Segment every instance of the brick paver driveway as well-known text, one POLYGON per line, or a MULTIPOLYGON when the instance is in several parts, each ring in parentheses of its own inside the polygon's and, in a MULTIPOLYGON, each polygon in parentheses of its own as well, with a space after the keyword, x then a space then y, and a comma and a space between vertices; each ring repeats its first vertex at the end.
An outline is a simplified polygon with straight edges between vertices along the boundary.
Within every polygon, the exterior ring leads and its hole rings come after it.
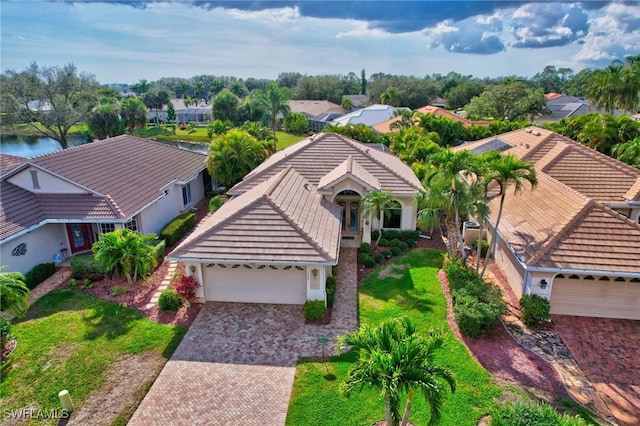
POLYGON ((609 410, 620 425, 640 425, 640 321, 608 319, 553 315, 555 328, 601 397, 609 410))
POLYGON ((298 356, 320 356, 323 348, 317 341, 318 337, 327 336, 332 344, 326 347, 326 354, 334 354, 333 342, 337 336, 357 327, 356 249, 341 249, 338 277, 338 286, 331 324, 320 326, 305 324, 300 306, 209 302, 205 305, 171 358, 167 363, 129 422, 129 426, 166 425, 263 425, 274 426, 284 424, 298 356))

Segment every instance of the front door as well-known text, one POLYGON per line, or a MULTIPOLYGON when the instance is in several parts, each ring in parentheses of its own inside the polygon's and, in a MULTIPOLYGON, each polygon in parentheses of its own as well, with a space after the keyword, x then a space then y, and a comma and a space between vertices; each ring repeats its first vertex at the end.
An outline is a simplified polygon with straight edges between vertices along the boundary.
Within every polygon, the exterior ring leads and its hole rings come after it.
POLYGON ((71 248, 71 252, 74 253, 91 249, 92 240, 91 225, 82 223, 77 223, 75 224, 67 224, 67 230, 69 238, 71 248))
POLYGON ((361 202, 359 196, 339 196, 336 197, 336 203, 343 208, 342 219, 342 236, 356 236, 360 234, 360 218, 361 202))

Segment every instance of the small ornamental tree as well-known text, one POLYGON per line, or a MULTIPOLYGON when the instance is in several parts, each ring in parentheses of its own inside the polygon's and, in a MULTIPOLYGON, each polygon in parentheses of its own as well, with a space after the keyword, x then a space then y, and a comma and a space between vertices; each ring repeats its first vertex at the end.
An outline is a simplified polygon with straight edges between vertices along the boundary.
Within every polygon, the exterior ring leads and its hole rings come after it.
POLYGON ((195 276, 188 276, 180 273, 173 287, 177 294, 183 299, 188 302, 192 302, 196 297, 196 292, 200 285, 195 276))

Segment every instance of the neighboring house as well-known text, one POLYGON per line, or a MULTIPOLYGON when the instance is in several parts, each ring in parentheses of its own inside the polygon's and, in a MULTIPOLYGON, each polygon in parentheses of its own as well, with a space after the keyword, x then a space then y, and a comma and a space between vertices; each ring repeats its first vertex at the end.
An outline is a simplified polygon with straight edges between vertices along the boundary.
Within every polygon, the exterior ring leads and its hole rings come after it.
POLYGON ((293 100, 288 102, 290 112, 303 114, 308 119, 309 125, 309 129, 315 132, 319 132, 333 120, 346 114, 341 106, 325 100, 293 100))
POLYGON ((331 124, 335 125, 360 124, 364 124, 370 126, 383 122, 393 117, 395 112, 398 108, 392 106, 380 104, 375 104, 352 112, 335 119, 331 124))
POLYGON ((362 196, 370 191, 382 189, 392 192, 396 201, 389 218, 385 218, 384 227, 398 229, 416 229, 416 197, 423 188, 411 169, 398 158, 339 135, 322 133, 311 137, 276 153, 255 169, 228 192, 233 197, 214 214, 199 225, 194 232, 169 255, 169 259, 185 262, 187 273, 195 276, 203 284, 197 296, 208 301, 299 304, 311 299, 326 300, 325 281, 338 261, 340 247, 357 247, 362 242, 371 242, 371 230, 377 228, 378 219, 362 214, 362 196))
POLYGON ((367 95, 361 94, 358 94, 354 95, 343 95, 342 99, 349 99, 351 102, 351 111, 349 111, 349 112, 366 107, 368 104, 369 106, 369 100, 367 95))
MULTIPOLYGON (((537 123, 554 122, 564 118, 571 118, 577 116, 604 111, 591 106, 589 101, 583 98, 555 93, 548 93, 544 95, 547 103, 547 107, 551 113, 539 117, 535 120, 537 123)), ((621 115, 625 112, 618 110, 614 110, 613 115, 621 115)))
MULTIPOLYGON (((159 233, 168 222, 181 213, 189 210, 204 197, 204 186, 211 181, 205 169, 206 155, 177 148, 161 143, 122 135, 26 160, 0 177, 0 245, 1 263, 8 266, 9 271, 27 272, 39 263, 58 261, 72 255, 88 251, 101 234, 122 227, 146 233, 159 233)), ((2 166, 13 160, 8 155, 0 154, 2 166)))
MULTIPOLYGON (((175 121, 178 123, 194 123, 197 125, 205 125, 212 120, 212 105, 203 101, 201 101, 196 105, 185 106, 183 99, 172 99, 171 102, 173 104, 176 115, 175 121)), ((167 111, 167 105, 165 105, 162 110, 149 109, 148 112, 149 121, 168 122, 167 111)))
MULTIPOLYGON (((538 294, 550 300, 552 314, 631 319, 640 320, 640 185, 640 171, 567 138, 549 131, 533 127, 462 145, 454 149, 467 149, 477 154, 487 151, 500 151, 533 163, 538 174, 539 185, 533 192, 526 183, 525 190, 517 195, 513 195, 513 186, 509 188, 498 232, 499 237, 495 260, 507 277, 510 285, 518 297, 524 294, 538 294)), ((499 204, 498 196, 490 202, 489 233, 495 221, 499 204)))
POLYGON ((446 104, 446 100, 443 98, 439 96, 434 97, 436 98, 431 99, 430 105, 437 107, 444 108, 446 104))
POLYGON ((28 160, 27 158, 22 157, 13 155, 5 154, 0 153, 0 176, 7 173, 28 160))
MULTIPOLYGON (((488 125, 489 121, 472 121, 437 106, 429 105, 417 109, 416 112, 424 114, 433 114, 437 117, 445 117, 455 121, 461 122, 464 127, 468 127, 471 125, 488 125)), ((375 131, 379 133, 389 133, 394 131, 392 128, 392 124, 400 120, 401 116, 395 116, 385 121, 372 126, 375 131)))

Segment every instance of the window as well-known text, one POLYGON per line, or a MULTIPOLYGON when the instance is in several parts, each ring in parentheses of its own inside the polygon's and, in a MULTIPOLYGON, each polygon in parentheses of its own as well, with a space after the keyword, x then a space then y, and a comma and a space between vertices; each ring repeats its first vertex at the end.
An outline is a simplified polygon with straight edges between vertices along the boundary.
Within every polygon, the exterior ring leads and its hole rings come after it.
POLYGON ((186 206, 191 203, 191 194, 190 183, 189 183, 182 187, 182 191, 183 205, 186 206))
POLYGON ((100 226, 100 230, 101 234, 112 232, 115 230, 115 225, 112 223, 101 223, 100 226))
POLYGON ((127 229, 137 232, 139 231, 137 222, 137 218, 134 216, 130 221, 125 223, 124 226, 127 229))
POLYGON ((394 228, 399 229, 401 226, 402 208, 401 204, 397 201, 393 201, 392 206, 388 210, 389 214, 384 216, 383 228, 394 228))

